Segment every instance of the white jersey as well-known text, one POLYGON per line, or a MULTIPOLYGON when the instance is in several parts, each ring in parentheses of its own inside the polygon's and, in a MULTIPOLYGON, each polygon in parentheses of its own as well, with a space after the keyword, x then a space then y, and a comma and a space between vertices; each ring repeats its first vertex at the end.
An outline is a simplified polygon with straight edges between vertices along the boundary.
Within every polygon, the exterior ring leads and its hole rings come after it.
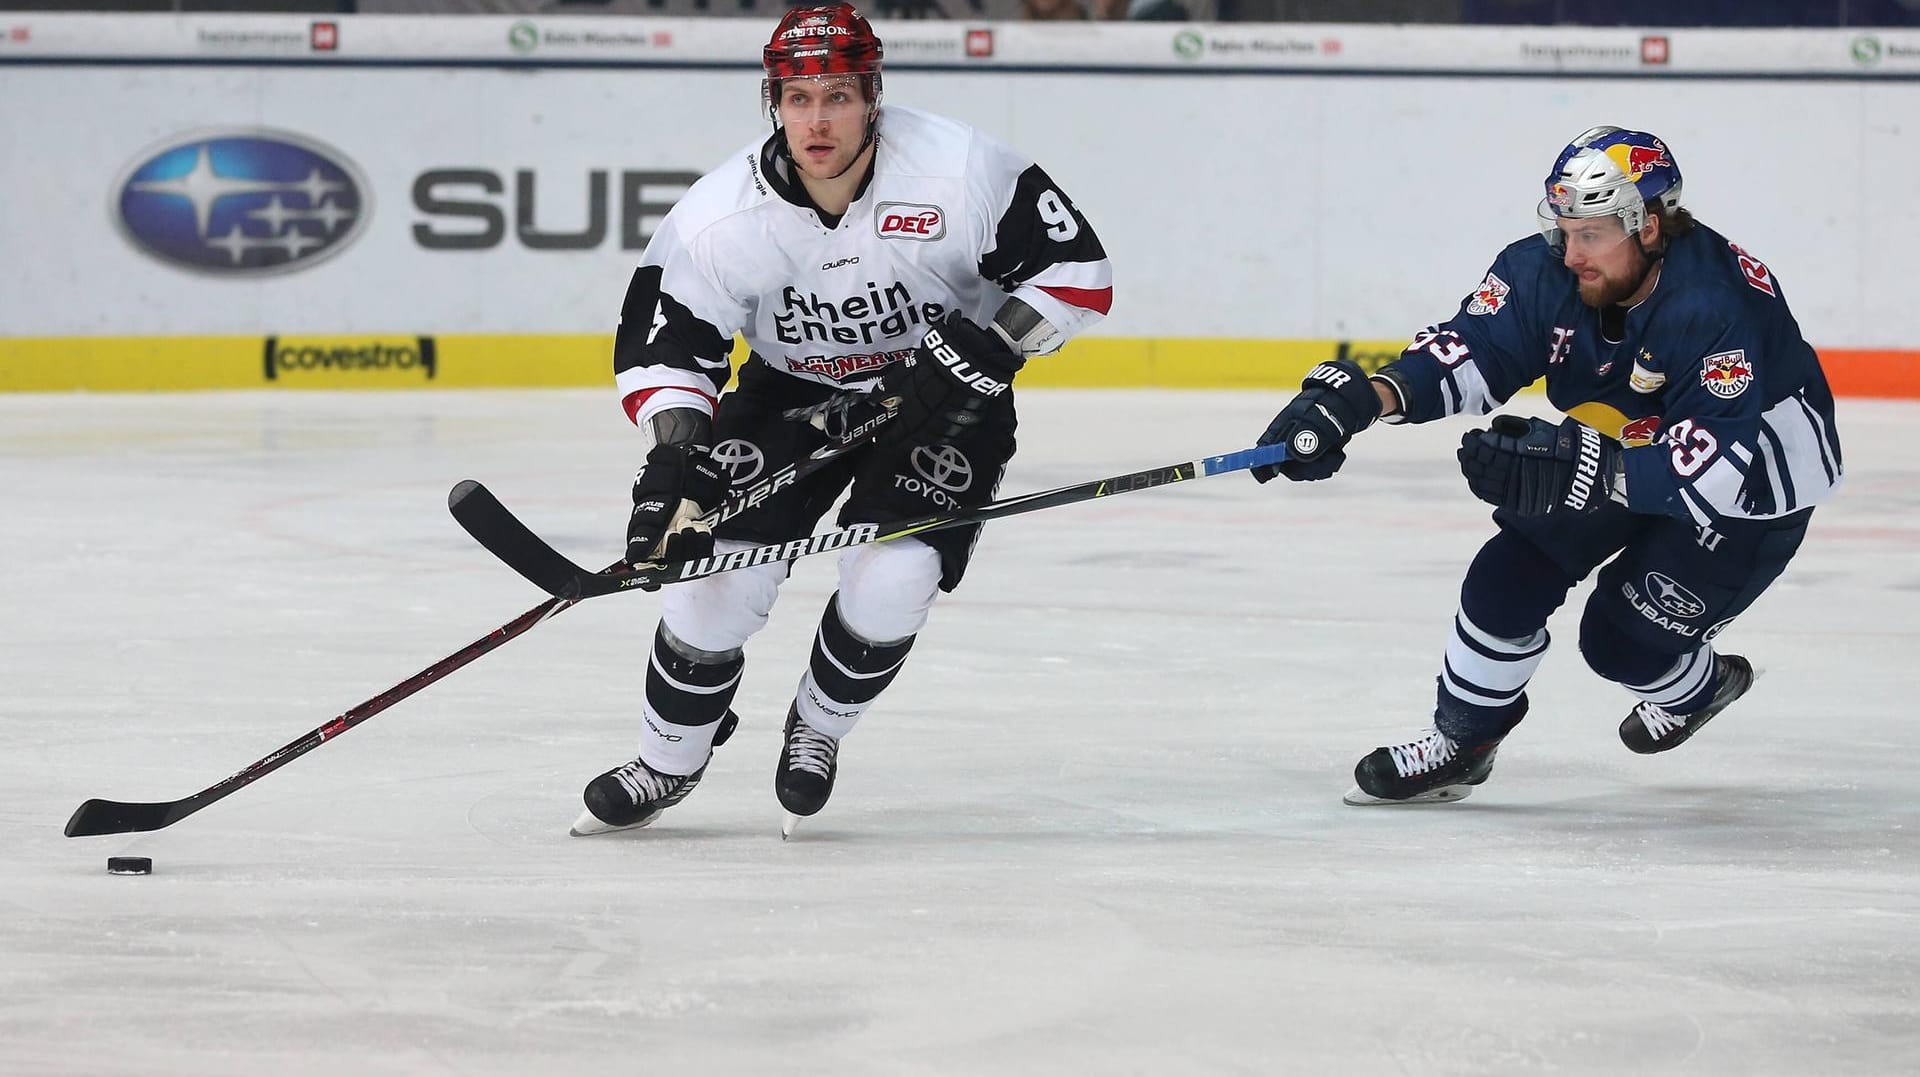
POLYGON ((845 214, 835 220, 814 207, 792 172, 780 133, 747 147, 693 185, 654 233, 630 287, 615 348, 615 378, 628 414, 637 424, 668 408, 692 407, 709 414, 728 376, 732 335, 743 334, 757 361, 796 378, 847 388, 865 388, 884 366, 911 353, 931 323, 952 309, 982 327, 1014 295, 1059 331, 1053 346, 1098 321, 1111 307, 1111 267, 1096 235, 1062 190, 1032 161, 965 124, 918 110, 886 105, 879 110, 872 172, 845 214))

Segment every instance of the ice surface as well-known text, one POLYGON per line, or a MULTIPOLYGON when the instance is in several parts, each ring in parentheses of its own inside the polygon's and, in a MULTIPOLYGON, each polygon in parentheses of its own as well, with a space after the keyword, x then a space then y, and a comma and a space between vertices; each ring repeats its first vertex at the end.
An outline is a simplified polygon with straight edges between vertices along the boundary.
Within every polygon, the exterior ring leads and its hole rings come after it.
MULTIPOLYGON (((834 803, 783 844, 771 784, 782 716, 834 575, 831 555, 803 562, 751 656, 738 708, 746 720, 697 793, 648 832, 569 839, 582 783, 632 753, 641 665, 658 598, 616 595, 574 609, 203 813, 157 833, 67 840, 60 827, 83 798, 175 799, 205 787, 535 605, 542 596, 475 546, 443 511, 449 486, 476 476, 577 560, 605 564, 618 549, 636 443, 607 392, 0 396, 0 1074, 380 1074, 1888 1074, 1920 1071, 1920 819, 1914 774, 1920 626, 1920 405, 1844 401, 1840 421, 1851 477, 1784 578, 1719 641, 1769 669, 1754 693, 1677 753, 1636 758, 1613 732, 1632 701, 1580 663, 1577 601, 1558 616, 1528 722, 1506 744, 1493 780, 1466 803, 1425 809, 1352 809, 1339 803, 1359 754, 1423 727, 1461 572, 1490 526, 1452 466, 1461 422, 1368 432, 1336 481, 1259 487, 1238 474, 993 525, 963 589, 942 601, 901 679, 846 744, 834 803), (104 858, 152 855, 153 877, 109 877, 104 858)), ((1031 392, 1007 494, 1243 447, 1280 402, 1268 394, 1031 392)))

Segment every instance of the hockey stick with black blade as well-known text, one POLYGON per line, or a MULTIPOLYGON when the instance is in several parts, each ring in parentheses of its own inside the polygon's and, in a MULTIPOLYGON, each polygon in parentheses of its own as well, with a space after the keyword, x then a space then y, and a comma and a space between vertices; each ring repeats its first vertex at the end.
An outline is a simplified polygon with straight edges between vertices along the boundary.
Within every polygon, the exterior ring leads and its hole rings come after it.
MULTIPOLYGON (((395 686, 345 712, 213 786, 180 800, 161 802, 122 802, 96 798, 87 800, 72 814, 63 832, 71 838, 162 829, 226 797, 346 731, 575 604, 577 600, 553 597, 395 686)), ((858 446, 857 440, 828 446, 739 492, 734 499, 713 514, 716 520, 729 518, 858 446)), ((508 562, 546 591, 581 571, 527 531, 523 538, 532 542, 518 552, 523 559, 508 562)), ((450 499, 450 509, 460 517, 458 485, 450 499)), ((626 567, 615 563, 607 572, 626 567)), ((804 419, 807 415, 796 413, 791 418, 804 419)))
POLYGON ((65 836, 74 837, 150 831, 167 827, 237 791, 334 738, 577 603, 571 599, 551 598, 394 686, 352 708, 213 786, 180 800, 145 803, 90 799, 81 804, 66 824, 65 836))
POLYGON ((632 589, 647 589, 750 566, 789 560, 858 545, 893 540, 1213 475, 1282 463, 1286 458, 1285 445, 1270 445, 1143 470, 987 503, 958 513, 882 523, 864 523, 787 542, 764 545, 698 559, 637 568, 622 566, 596 573, 585 571, 534 534, 481 484, 470 479, 457 484, 448 500, 459 523, 483 546, 559 600, 577 601, 632 589))

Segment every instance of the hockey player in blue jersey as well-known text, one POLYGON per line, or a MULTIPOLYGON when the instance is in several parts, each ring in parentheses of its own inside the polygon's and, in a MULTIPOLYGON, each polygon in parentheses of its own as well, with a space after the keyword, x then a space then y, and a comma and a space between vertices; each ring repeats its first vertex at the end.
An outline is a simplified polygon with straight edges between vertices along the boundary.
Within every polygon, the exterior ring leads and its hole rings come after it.
POLYGON ((1811 512, 1839 486, 1843 472, 1830 388, 1768 267, 1682 209, 1680 169, 1664 142, 1644 132, 1596 126, 1563 148, 1546 179, 1538 234, 1508 246, 1452 319, 1419 333, 1399 358, 1370 376, 1349 359, 1319 365, 1259 440, 1288 444, 1291 458, 1276 471, 1294 480, 1326 479, 1343 465, 1348 440, 1374 422, 1425 422, 1460 413, 1485 414, 1540 377, 1564 421, 1501 416, 1463 436, 1457 458, 1473 493, 1495 506, 1496 532, 1469 566, 1440 676, 1433 727, 1412 742, 1377 749, 1359 761, 1349 804, 1459 799, 1489 776, 1497 747, 1528 712, 1526 687, 1548 648, 1547 620, 1579 581, 1600 570, 1580 623, 1580 651, 1591 669, 1639 699, 1619 728, 1623 743, 1637 753, 1658 753, 1678 746, 1750 689, 1756 673, 1744 657, 1716 652, 1711 641, 1777 578, 1802 542, 1811 512))

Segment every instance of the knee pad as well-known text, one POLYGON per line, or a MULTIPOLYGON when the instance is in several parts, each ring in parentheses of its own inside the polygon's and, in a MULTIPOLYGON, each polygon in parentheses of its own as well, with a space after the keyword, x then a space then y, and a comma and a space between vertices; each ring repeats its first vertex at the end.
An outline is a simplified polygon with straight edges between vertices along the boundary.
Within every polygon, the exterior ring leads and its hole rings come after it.
POLYGON ((843 554, 839 562, 840 583, 837 601, 840 619, 854 635, 869 643, 884 644, 911 638, 924 626, 941 580, 942 565, 939 552, 915 539, 860 546, 843 554))
POLYGON ((1589 667, 1602 678, 1625 685, 1647 685, 1661 679, 1663 674, 1673 667, 1677 657, 1690 649, 1684 640, 1676 639, 1677 646, 1664 650, 1654 648, 1622 627, 1605 609, 1601 594, 1596 592, 1586 605, 1581 622, 1579 648, 1589 667))
MULTIPOLYGON (((664 588, 661 621, 676 641, 695 651, 724 656, 739 650, 751 636, 764 628, 790 566, 785 561, 732 570, 664 588)), ((715 543, 716 554, 751 548, 753 543, 723 538, 715 543)))

